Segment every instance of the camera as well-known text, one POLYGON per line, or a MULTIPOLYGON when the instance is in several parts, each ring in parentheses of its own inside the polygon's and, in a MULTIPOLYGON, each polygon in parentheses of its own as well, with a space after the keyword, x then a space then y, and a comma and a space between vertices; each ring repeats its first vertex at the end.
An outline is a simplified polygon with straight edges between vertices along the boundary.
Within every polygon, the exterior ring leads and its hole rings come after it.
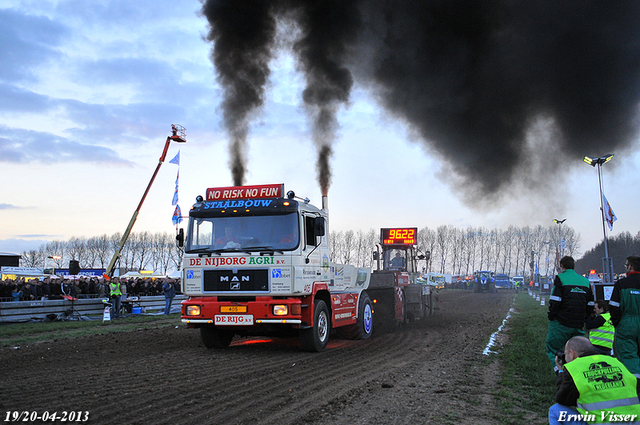
POLYGON ((559 350, 555 353, 558 359, 558 360, 561 364, 565 364, 566 362, 565 355, 564 351, 560 350, 559 350))

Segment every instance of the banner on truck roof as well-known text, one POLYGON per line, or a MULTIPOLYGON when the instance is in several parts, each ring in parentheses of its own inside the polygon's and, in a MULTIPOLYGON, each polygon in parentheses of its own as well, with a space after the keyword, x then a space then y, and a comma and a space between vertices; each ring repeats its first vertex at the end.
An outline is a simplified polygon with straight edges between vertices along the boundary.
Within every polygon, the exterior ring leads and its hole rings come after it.
POLYGON ((208 188, 206 192, 206 201, 226 200, 247 199, 254 199, 277 198, 283 197, 284 193, 284 184, 271 184, 267 185, 239 186, 230 187, 208 188))

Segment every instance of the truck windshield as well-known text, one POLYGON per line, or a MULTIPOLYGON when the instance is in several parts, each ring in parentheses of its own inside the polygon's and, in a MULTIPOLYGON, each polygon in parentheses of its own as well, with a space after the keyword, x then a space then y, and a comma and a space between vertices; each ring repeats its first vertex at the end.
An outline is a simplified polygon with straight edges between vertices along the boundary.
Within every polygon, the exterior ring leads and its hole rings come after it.
POLYGON ((267 250, 282 251, 295 249, 299 243, 299 225, 297 213, 293 212, 287 214, 277 215, 217 217, 191 217, 190 219, 185 252, 234 251, 262 251, 267 250))

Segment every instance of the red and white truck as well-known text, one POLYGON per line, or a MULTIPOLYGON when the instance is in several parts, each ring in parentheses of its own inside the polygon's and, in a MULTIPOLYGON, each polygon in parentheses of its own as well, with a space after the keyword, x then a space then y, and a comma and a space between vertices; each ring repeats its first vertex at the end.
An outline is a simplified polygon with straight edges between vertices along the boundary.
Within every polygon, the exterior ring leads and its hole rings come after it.
POLYGON ((322 196, 322 208, 317 208, 291 191, 284 195, 284 184, 208 188, 205 197, 198 196, 189 213, 188 228, 179 234, 179 240, 184 246, 183 269, 183 292, 190 297, 181 306, 182 321, 192 328, 199 328, 204 345, 209 348, 226 348, 236 335, 299 335, 303 350, 320 351, 324 349, 333 330, 348 338, 367 339, 373 331, 372 302, 367 294, 371 273, 370 269, 334 263, 330 252, 327 197, 322 196))

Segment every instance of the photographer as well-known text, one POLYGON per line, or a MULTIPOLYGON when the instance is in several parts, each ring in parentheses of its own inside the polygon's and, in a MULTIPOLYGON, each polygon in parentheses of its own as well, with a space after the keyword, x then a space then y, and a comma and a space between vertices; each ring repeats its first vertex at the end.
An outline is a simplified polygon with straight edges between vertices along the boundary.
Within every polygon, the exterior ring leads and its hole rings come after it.
POLYGON ((564 353, 560 352, 556 357, 556 364, 561 371, 557 377, 556 403, 549 410, 549 421, 550 425, 563 424, 581 425, 595 423, 640 424, 640 402, 638 398, 639 387, 637 378, 626 369, 622 363, 613 357, 597 354, 593 346, 587 338, 578 336, 567 340, 564 353))
POLYGON ((596 300, 594 304, 594 314, 586 321, 585 326, 589 332, 588 336, 596 351, 600 354, 613 355, 613 346, 615 333, 615 329, 612 323, 607 301, 603 300, 596 300))

